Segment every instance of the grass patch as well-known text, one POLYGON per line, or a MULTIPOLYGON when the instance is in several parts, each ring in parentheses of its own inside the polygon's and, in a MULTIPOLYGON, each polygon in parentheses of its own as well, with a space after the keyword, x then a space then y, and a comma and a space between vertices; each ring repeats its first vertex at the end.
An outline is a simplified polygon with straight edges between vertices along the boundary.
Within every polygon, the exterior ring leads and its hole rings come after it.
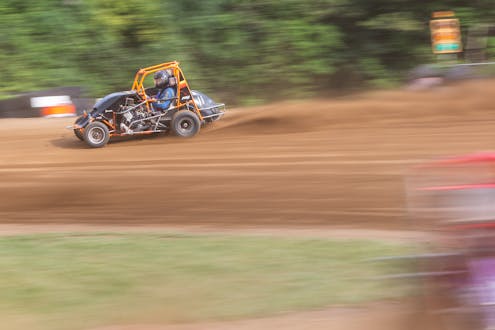
POLYGON ((337 304, 350 304, 400 295, 404 291, 399 287, 390 288, 388 283, 372 280, 376 276, 395 272, 390 264, 364 262, 370 258, 405 253, 407 247, 368 241, 335 241, 320 239, 293 239, 227 236, 193 236, 146 234, 106 234, 56 235, 0 237, 0 316, 8 329, 80 329, 113 323, 186 322, 216 319, 228 319, 268 315, 282 312, 308 309, 337 304))

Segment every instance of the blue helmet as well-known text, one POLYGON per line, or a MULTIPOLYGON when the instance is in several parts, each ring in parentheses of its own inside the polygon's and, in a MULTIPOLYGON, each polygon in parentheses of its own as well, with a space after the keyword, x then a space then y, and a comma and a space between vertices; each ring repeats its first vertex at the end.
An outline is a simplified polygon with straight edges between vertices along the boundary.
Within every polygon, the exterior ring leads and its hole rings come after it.
POLYGON ((163 71, 157 71, 154 75, 154 80, 156 89, 157 88, 164 88, 168 86, 169 84, 169 80, 170 76, 167 72, 162 70, 163 71))

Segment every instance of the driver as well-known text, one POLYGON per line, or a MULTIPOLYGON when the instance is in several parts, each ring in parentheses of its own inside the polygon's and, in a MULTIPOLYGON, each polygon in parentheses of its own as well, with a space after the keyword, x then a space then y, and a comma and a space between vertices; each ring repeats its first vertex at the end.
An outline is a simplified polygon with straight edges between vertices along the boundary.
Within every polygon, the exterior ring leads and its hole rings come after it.
POLYGON ((174 76, 167 71, 163 70, 161 71, 157 71, 154 75, 154 81, 155 87, 159 90, 155 96, 156 101, 152 103, 152 107, 156 110, 163 111, 168 109, 176 97, 176 93, 175 88, 172 87, 169 80, 174 76))

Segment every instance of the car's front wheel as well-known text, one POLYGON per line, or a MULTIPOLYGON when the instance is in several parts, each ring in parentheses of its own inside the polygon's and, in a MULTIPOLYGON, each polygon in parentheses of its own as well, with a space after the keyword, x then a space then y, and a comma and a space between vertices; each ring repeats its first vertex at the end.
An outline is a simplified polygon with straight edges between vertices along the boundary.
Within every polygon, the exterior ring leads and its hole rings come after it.
POLYGON ((97 121, 94 121, 87 126, 84 131, 84 141, 91 147, 95 148, 99 148, 104 146, 108 143, 110 136, 109 131, 107 126, 101 122, 97 121))
POLYGON ((81 129, 74 129, 74 133, 77 138, 82 141, 84 141, 84 137, 83 133, 81 129))
POLYGON ((181 110, 174 114, 172 119, 170 128, 173 135, 180 137, 186 138, 191 137, 195 135, 199 132, 201 125, 200 121, 198 117, 194 112, 187 110, 181 110))

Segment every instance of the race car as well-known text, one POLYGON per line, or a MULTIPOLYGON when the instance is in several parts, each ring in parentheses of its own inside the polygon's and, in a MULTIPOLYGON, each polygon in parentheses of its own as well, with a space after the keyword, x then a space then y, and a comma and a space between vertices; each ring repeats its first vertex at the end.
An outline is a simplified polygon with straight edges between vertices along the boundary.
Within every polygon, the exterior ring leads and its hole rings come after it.
POLYGON ((192 137, 199 133, 201 127, 221 118, 225 111, 225 104, 217 103, 203 93, 191 90, 187 81, 177 61, 172 61, 144 68, 137 71, 131 90, 113 93, 106 96, 97 101, 90 112, 84 112, 69 128, 73 130, 77 138, 87 143, 90 147, 97 148, 105 146, 112 137, 161 133, 169 132, 176 136, 184 138, 192 137), (157 99, 153 96, 157 92, 155 87, 145 88, 144 83, 147 76, 158 72, 167 72, 167 86, 174 89, 174 97, 167 100, 170 106, 165 109, 157 107, 157 99))

